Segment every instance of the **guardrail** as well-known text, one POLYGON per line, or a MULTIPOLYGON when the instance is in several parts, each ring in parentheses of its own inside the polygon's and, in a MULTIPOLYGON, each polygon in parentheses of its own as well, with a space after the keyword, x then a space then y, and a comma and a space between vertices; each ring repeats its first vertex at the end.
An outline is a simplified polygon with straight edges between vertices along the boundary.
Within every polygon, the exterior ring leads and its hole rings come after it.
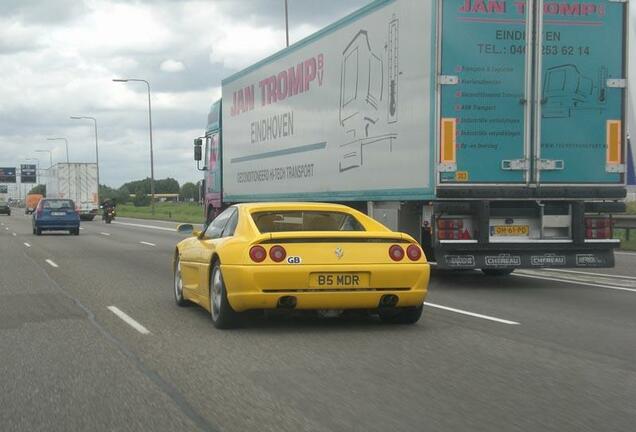
POLYGON ((636 215, 613 215, 614 226, 613 224, 614 229, 625 229, 625 240, 628 241, 630 240, 630 232, 632 229, 636 229, 636 215))

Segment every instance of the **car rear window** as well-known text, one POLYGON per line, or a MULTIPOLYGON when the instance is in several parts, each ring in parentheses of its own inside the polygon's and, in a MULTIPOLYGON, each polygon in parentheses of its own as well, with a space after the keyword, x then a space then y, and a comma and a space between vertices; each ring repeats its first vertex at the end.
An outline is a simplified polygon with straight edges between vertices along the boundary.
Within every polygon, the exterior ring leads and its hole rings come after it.
POLYGON ((353 216, 349 214, 341 212, 319 211, 266 211, 262 212, 256 212, 251 215, 258 229, 262 233, 304 231, 366 231, 361 223, 353 216))
POLYGON ((43 208, 54 209, 73 209, 74 205, 73 201, 69 200, 44 200, 42 206, 43 208))

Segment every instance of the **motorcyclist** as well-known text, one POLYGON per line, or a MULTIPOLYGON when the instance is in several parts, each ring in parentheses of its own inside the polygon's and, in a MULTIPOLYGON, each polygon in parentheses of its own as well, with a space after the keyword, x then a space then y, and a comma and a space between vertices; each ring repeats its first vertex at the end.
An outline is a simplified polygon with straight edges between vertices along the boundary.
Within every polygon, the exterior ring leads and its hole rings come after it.
POLYGON ((114 211, 115 207, 113 203, 110 199, 106 199, 103 203, 102 207, 103 211, 102 219, 105 220, 108 218, 109 213, 115 214, 114 213, 114 211))

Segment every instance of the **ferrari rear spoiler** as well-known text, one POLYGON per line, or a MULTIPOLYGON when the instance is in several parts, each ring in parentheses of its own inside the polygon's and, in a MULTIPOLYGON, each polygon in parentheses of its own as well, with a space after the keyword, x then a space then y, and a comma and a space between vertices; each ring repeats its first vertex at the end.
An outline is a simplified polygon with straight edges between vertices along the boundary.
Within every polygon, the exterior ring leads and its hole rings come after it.
POLYGON ((323 231, 317 232, 304 231, 300 232, 280 232, 263 234, 256 239, 255 243, 265 244, 278 243, 408 243, 412 242, 401 234, 402 233, 357 231, 323 231))

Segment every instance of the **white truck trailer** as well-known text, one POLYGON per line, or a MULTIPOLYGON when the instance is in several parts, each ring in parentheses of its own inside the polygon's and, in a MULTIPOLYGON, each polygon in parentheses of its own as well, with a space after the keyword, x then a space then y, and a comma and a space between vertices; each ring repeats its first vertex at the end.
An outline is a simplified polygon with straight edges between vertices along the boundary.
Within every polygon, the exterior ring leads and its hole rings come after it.
MULTIPOLYGON (((205 198, 208 220, 229 204, 248 201, 343 201, 373 216, 390 228, 408 233, 420 240, 429 258, 443 268, 462 269, 478 268, 489 274, 506 274, 516 268, 565 267, 612 267, 618 240, 613 240, 611 214, 624 212, 626 153, 627 2, 607 0, 571 1, 525 0, 378 0, 299 42, 223 80, 221 101, 212 104, 205 136, 205 198)), ((195 154, 201 154, 202 138, 195 139, 195 154)))
POLYGON ((81 220, 93 220, 98 213, 99 206, 98 199, 97 166, 95 163, 59 163, 48 169, 46 176, 46 198, 63 198, 73 200, 80 213, 81 220))

